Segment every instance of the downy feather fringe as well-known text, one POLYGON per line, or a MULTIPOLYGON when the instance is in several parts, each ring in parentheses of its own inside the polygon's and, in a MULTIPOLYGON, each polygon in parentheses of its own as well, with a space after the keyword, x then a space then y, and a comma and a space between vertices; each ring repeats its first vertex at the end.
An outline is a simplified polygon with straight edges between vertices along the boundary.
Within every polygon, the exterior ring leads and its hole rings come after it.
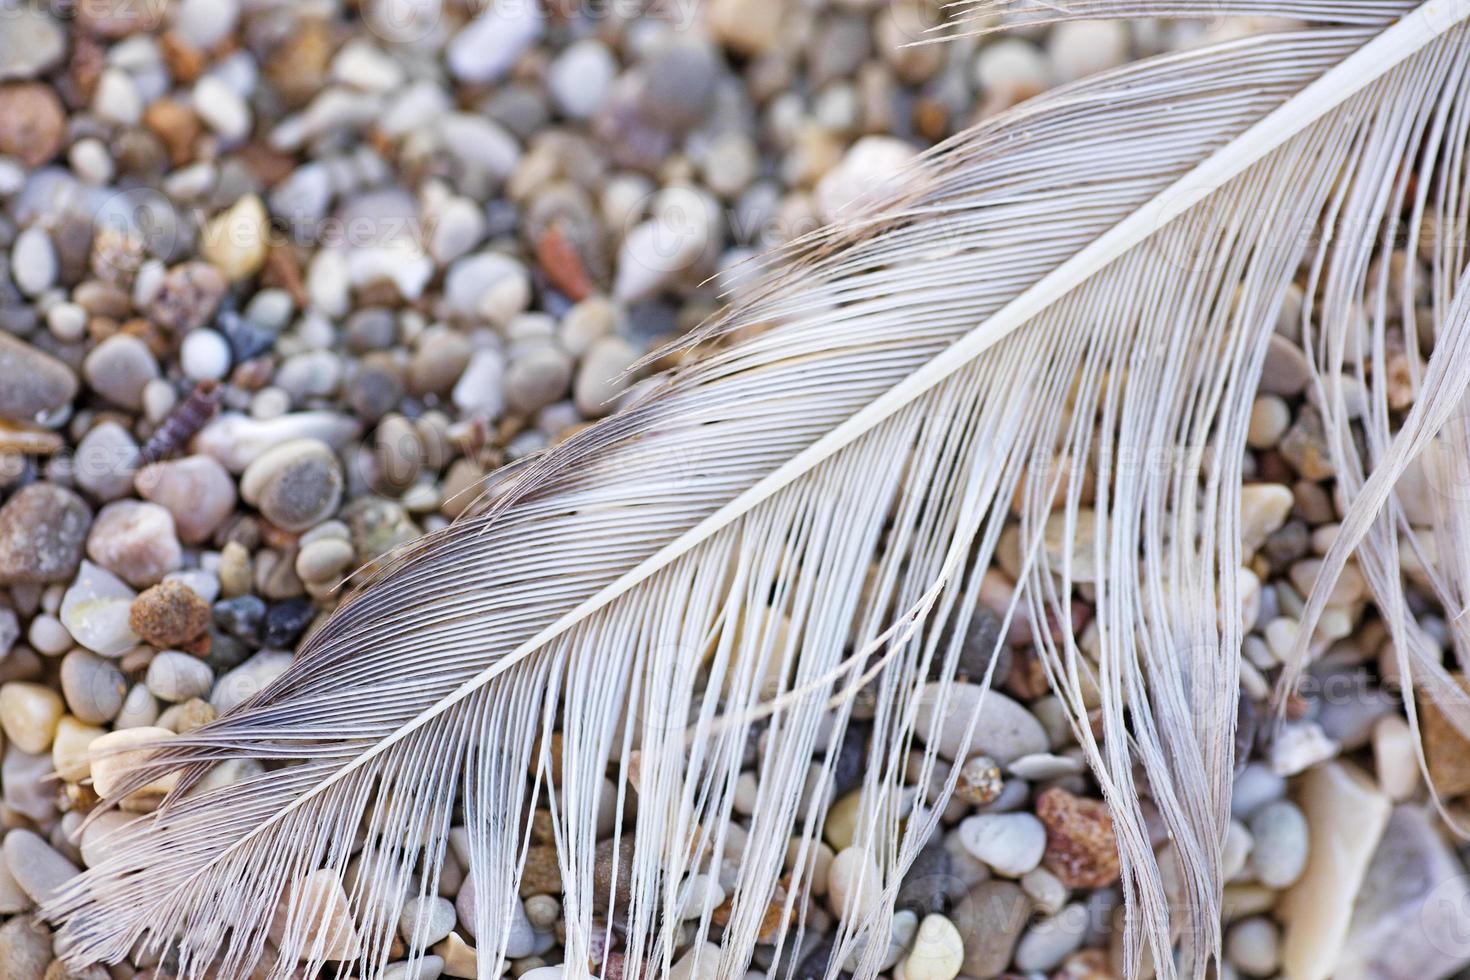
MULTIPOLYGON (((1057 90, 964 133, 922 159, 886 197, 782 257, 782 267, 703 335, 742 334, 669 377, 638 405, 499 478, 461 522, 416 544, 341 606, 282 677, 234 712, 166 743, 130 786, 183 767, 182 783, 160 808, 119 832, 107 862, 72 881, 50 904, 71 964, 119 960, 138 948, 172 952, 181 977, 382 974, 405 897, 437 894, 446 852, 470 872, 480 977, 498 977, 537 807, 549 810, 565 904, 567 978, 600 972, 616 944, 624 976, 665 976, 689 948, 688 976, 741 977, 759 941, 774 947, 772 975, 875 977, 886 960, 889 915, 906 868, 934 838, 974 716, 955 715, 953 676, 989 681, 971 621, 978 604, 1026 625, 1113 812, 1122 862, 1130 971, 1147 955, 1161 977, 1200 976, 1220 949, 1221 858, 1234 766, 1244 583, 1239 511, 1247 421, 1268 346, 1302 268, 1311 282, 1299 321, 1346 517, 1308 608, 1293 676, 1305 668, 1334 578, 1354 551, 1410 675, 1470 731, 1435 642, 1414 625, 1399 568, 1407 552, 1445 608, 1456 649, 1465 635, 1467 494, 1439 493, 1411 513, 1395 491, 1407 477, 1455 489, 1470 470, 1470 328, 1464 273, 1467 1, 1330 3, 1220 0, 1208 14, 1272 14, 1327 23, 1152 60, 1057 90), (804 924, 825 807, 860 788, 855 882, 829 948, 814 949, 804 924), (733 899, 682 922, 690 876, 713 876, 733 899), (1388 358, 1396 343, 1410 352, 1414 406, 1391 404, 1388 358), (1404 214, 1428 270, 1385 275, 1404 214), (730 823, 738 773, 753 766, 758 778, 748 833, 730 823), (327 902, 346 903, 354 932, 326 937, 316 925, 327 902), (986 574, 1008 534, 1020 561, 1017 584, 986 574), (1152 808, 1170 838, 1162 868, 1144 810, 1152 808), (849 737, 865 739, 864 766, 838 765, 849 737), (598 868, 599 848, 621 855, 612 882, 598 868), (1073 621, 1077 591, 1092 597, 1092 622, 1073 621)), ((1199 14, 1200 4, 1079 0, 1068 8, 1022 2, 1017 17, 1199 14)))

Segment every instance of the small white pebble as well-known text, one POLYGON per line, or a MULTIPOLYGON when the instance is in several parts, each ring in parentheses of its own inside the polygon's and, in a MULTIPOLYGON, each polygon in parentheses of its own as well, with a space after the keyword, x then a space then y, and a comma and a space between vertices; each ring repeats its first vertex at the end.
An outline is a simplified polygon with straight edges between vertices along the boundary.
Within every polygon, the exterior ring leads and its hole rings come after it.
POLYGON ((229 371, 231 360, 231 351, 228 341, 216 331, 202 328, 187 333, 181 346, 180 361, 185 376, 195 381, 220 379, 229 371))

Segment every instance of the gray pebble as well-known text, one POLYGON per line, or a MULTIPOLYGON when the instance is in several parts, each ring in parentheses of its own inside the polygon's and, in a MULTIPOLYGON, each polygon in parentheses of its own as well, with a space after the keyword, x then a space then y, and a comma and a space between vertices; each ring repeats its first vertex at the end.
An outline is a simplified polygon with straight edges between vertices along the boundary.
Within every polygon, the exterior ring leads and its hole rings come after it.
POLYGON ((0 585, 35 584, 66 581, 75 574, 82 558, 83 548, 92 518, 91 511, 83 500, 71 490, 50 483, 38 482, 24 487, 0 507, 0 585))
POLYGON ((142 394, 147 383, 161 375, 156 359, 142 340, 127 334, 115 334, 99 344, 89 353, 83 363, 83 376, 94 391, 121 407, 134 411, 143 409, 142 394))
POLYGON ((713 51, 708 45, 697 41, 676 40, 662 45, 653 53, 644 67, 645 77, 639 106, 655 122, 671 128, 682 129, 700 121, 706 112, 714 92, 717 75, 717 62, 713 51))
POLYGON ((116 717, 122 706, 127 687, 123 674, 114 662, 85 649, 77 648, 66 654, 60 665, 60 681, 63 694, 70 712, 83 722, 96 725, 104 724, 116 717))
POLYGON ((574 389, 574 399, 578 409, 586 418, 596 418, 609 413, 615 406, 615 401, 627 388, 631 380, 628 370, 638 358, 637 352, 628 342, 617 336, 605 336, 592 343, 579 368, 574 389))
POLYGON ((148 465, 134 478, 137 489, 142 497, 167 509, 173 517, 181 540, 189 544, 198 544, 206 540, 234 511, 237 499, 235 481, 221 464, 210 456, 195 455, 148 465))
POLYGON ((73 461, 73 473, 77 484, 99 502, 108 502, 127 495, 131 490, 139 459, 139 446, 130 433, 115 421, 107 420, 91 428, 77 445, 73 461))
POLYGON ((76 375, 65 363, 0 329, 0 377, 6 380, 0 387, 0 417, 22 422, 33 422, 66 406, 75 397, 78 386, 76 375))
POLYGON ((1039 865, 1046 846, 1046 829, 1039 819, 1028 813, 984 814, 971 817, 960 824, 957 830, 962 844, 969 853, 999 873, 1018 878, 1039 865))
POLYGON ((0 970, 7 980, 44 980, 53 957, 51 932, 44 923, 30 916, 17 916, 0 927, 0 970))
POLYGON ((296 439, 267 451, 247 467, 240 481, 240 493, 245 500, 258 508, 268 520, 285 530, 302 531, 329 517, 341 501, 344 483, 341 465, 329 446, 316 439, 296 439))
POLYGON ((1273 976, 1280 966, 1280 930, 1272 920, 1262 915, 1240 920, 1231 927, 1225 938, 1225 954, 1228 962, 1246 975, 1262 977, 1273 976))
POLYGON ((1016 944, 1031 915, 1031 902, 1019 886, 1010 881, 993 880, 977 883, 955 909, 952 918, 963 939, 965 955, 962 970, 964 975, 979 978, 995 977, 1005 971, 1011 961, 1016 944))
POLYGON ((0 16, 4 23, 4 30, 0 30, 0 79, 32 78, 41 74, 58 62, 65 53, 65 36, 60 26, 44 11, 25 5, 14 5, 7 3, 0 16))
POLYGON ((916 719, 916 731, 923 740, 934 743, 940 754, 951 760, 972 754, 985 754, 1004 765, 1022 756, 1047 752, 1049 742, 1045 729, 1025 707, 1000 692, 987 691, 978 684, 952 684, 944 702, 942 718, 938 716, 945 685, 936 681, 924 687, 916 719), (967 747, 963 738, 967 727, 978 713, 974 733, 967 747))
POLYGON ((1248 826, 1255 843, 1251 851, 1250 865, 1260 883, 1276 889, 1288 887, 1296 881, 1304 870, 1309 851, 1309 833, 1306 818, 1295 804, 1286 800, 1280 800, 1264 806, 1251 816, 1248 826))
POLYGON ((572 360, 567 354, 551 344, 541 344, 513 355, 505 377, 507 402, 512 410, 529 415, 565 396, 572 377, 572 360))
POLYGON ((1079 904, 1065 906, 1057 915, 1038 921, 1027 930, 1016 947, 1014 965, 1020 971, 1048 972, 1058 967, 1068 956, 1082 945, 1090 921, 1085 907, 1079 904))
POLYGON ((404 904, 399 919, 399 931, 402 938, 416 950, 426 949, 443 939, 454 929, 457 919, 454 905, 444 898, 438 896, 413 897, 404 904))
POLYGON ((21 889, 35 901, 40 902, 71 878, 80 873, 80 869, 36 833, 23 829, 13 829, 5 838, 3 848, 5 861, 9 872, 21 889))

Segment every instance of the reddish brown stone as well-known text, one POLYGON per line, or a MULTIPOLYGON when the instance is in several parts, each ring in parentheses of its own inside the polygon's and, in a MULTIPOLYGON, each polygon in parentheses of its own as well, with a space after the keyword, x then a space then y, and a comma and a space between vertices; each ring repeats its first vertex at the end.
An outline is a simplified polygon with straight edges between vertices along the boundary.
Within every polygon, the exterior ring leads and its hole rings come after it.
POLYGON ((60 99, 52 88, 42 83, 28 82, 0 85, 0 154, 12 156, 28 167, 37 167, 51 160, 60 151, 65 129, 65 112, 60 99))
POLYGON ((1047 843, 1043 864, 1069 888, 1103 888, 1118 880, 1120 870, 1118 851, 1111 817, 1105 802, 1076 796, 1055 786, 1041 793, 1036 802, 1036 815, 1047 828, 1047 843))
POLYGON ((159 648, 175 648, 196 638, 206 630, 210 621, 210 608, 207 602, 182 583, 175 581, 165 581, 147 589, 134 600, 129 611, 129 626, 145 641, 159 648))
MULTIPOLYGON (((1470 792, 1470 743, 1429 698, 1420 697, 1420 719, 1429 774, 1436 792, 1446 799, 1470 792)), ((1461 688, 1470 691, 1470 683, 1464 675, 1456 674, 1454 678, 1461 688)))

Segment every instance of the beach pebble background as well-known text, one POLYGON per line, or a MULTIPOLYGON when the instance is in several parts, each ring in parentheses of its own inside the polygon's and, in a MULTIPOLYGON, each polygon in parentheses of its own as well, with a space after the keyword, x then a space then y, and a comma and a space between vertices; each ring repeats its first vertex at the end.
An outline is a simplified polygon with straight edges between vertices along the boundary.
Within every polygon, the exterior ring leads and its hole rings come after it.
MULTIPOLYGON (((191 730, 239 703, 285 669, 302 637, 335 606, 345 577, 464 512, 484 477, 617 410, 651 372, 642 356, 691 329, 748 284, 749 261, 838 218, 943 137, 1051 87, 1141 57, 1259 28, 1250 22, 1079 24, 916 47, 941 14, 931 0, 89 0, 67 5, 0 0, 0 964, 3 980, 170 978, 167 956, 70 974, 55 958, 51 928, 31 913, 49 891, 107 855, 106 830, 159 802, 168 780, 116 800, 132 746, 191 730), (82 827, 101 799, 122 807, 82 827)), ((1339 954, 1348 976, 1445 976, 1467 964, 1465 870, 1427 801, 1389 637, 1351 564, 1312 643, 1314 665, 1282 728, 1271 727, 1266 700, 1338 520, 1332 470, 1294 319, 1283 316, 1252 413, 1242 509, 1246 592, 1241 775, 1224 852, 1226 924, 1222 977, 1286 977, 1339 954), (1384 967, 1377 950, 1412 931, 1419 951, 1384 967), (1362 886, 1340 879, 1342 860, 1368 868, 1362 886)), ((961 741, 982 690, 966 676, 946 693, 961 710, 938 751, 961 767, 954 800, 899 892, 882 975, 895 980, 1029 976, 1097 980, 1122 975, 1122 885, 1109 811, 1031 649, 1033 623, 999 624, 1019 569, 1014 531, 987 576, 968 654, 1003 651, 970 748, 961 741)), ((758 947, 751 977, 820 978, 837 916, 866 900, 859 886, 874 857, 853 843, 857 784, 833 787, 800 947, 758 947)), ((397 980, 477 976, 473 881, 454 835, 436 895, 403 902, 397 980)), ((563 965, 559 869, 539 815, 506 962, 483 973, 546 980, 584 975, 563 965)), ((1429 771, 1457 813, 1470 786, 1470 747, 1430 703, 1421 705, 1429 771)), ((328 911, 322 929, 350 962, 353 937, 341 882, 324 872, 299 884, 328 911)), ((686 882, 686 920, 727 912, 734 873, 686 882)), ((1442 611, 1425 603, 1420 625, 1434 643, 1448 642, 1442 611)), ((840 748, 860 765, 868 726, 859 720, 840 748)), ((748 817, 757 789, 752 772, 737 787, 737 821, 748 817)), ((591 969, 619 977, 622 953, 613 947, 591 969)), ((1162 824, 1153 840, 1166 872, 1175 858, 1162 824)), ((1092 610, 1080 593, 1075 616, 1085 644, 1092 610)), ((1426 521, 1429 508, 1410 490, 1407 521, 1426 521)), ((618 862, 609 826, 597 873, 618 862)), ((1403 345, 1386 352, 1397 377, 1409 370, 1403 345)))

